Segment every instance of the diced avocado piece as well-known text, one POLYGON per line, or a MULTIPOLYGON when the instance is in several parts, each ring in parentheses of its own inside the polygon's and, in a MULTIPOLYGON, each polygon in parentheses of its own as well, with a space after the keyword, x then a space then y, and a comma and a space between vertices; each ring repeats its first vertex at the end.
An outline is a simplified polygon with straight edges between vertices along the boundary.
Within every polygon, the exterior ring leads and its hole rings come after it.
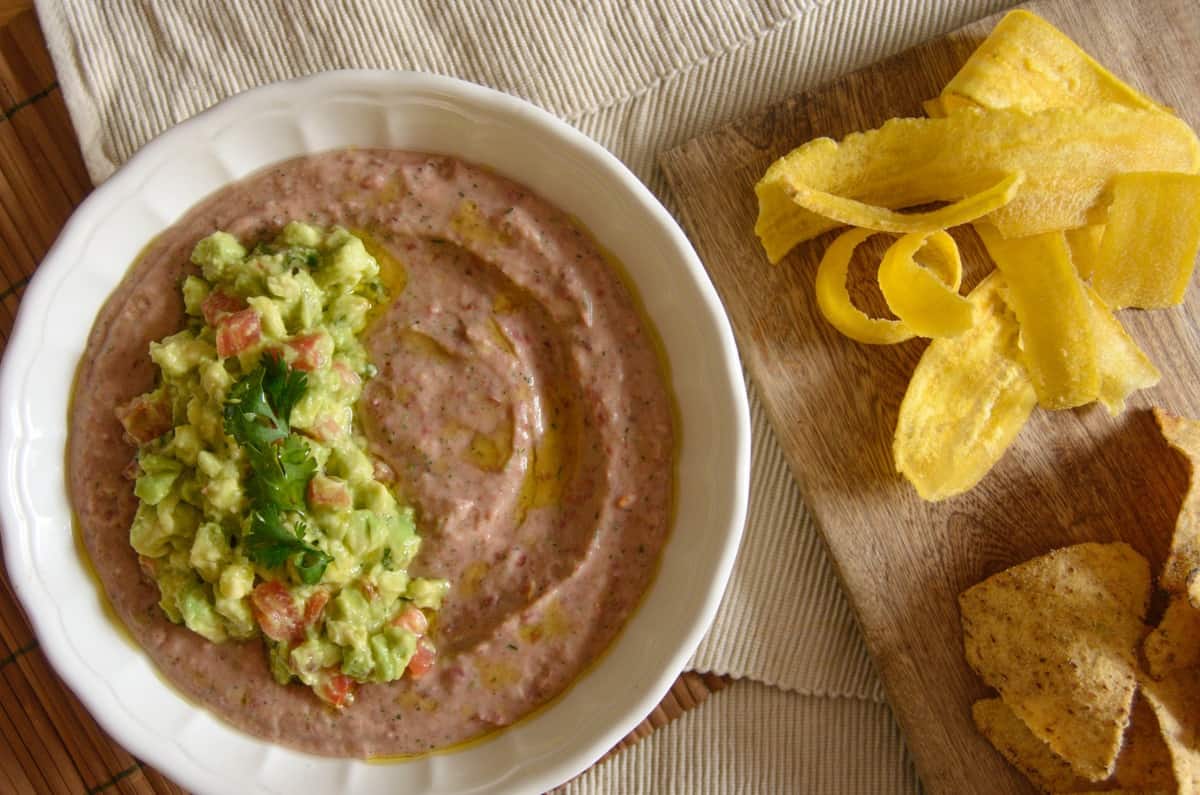
POLYGON ((199 317, 202 313, 202 304, 211 292, 210 285, 205 281, 193 275, 189 275, 184 280, 181 288, 187 314, 199 317))
POLYGON ((237 639, 245 639, 255 636, 258 630, 248 598, 243 597, 235 599, 224 598, 217 594, 214 603, 215 609, 226 620, 226 628, 230 636, 237 639))
POLYGON ((291 221, 283 228, 276 241, 282 245, 315 248, 321 245, 322 239, 322 234, 321 230, 311 225, 297 221, 291 221))
POLYGON ((291 669, 299 679, 307 685, 312 686, 317 682, 319 673, 323 670, 341 664, 343 655, 341 649, 335 644, 313 635, 293 649, 289 657, 289 662, 291 669))
POLYGON ((182 592, 178 599, 178 605, 185 624, 188 628, 215 643, 224 642, 228 637, 221 617, 215 610, 207 588, 197 583, 182 592))
POLYGON ((287 685, 292 679, 292 673, 289 667, 289 650, 286 644, 268 641, 270 669, 273 677, 280 685, 287 685))
POLYGON ((417 647, 417 637, 403 628, 388 626, 382 631, 371 636, 369 642, 375 664, 372 676, 372 681, 383 682, 395 680, 402 676, 417 647))
POLYGON ((218 231, 199 241, 194 248, 191 257, 192 263, 202 268, 205 278, 212 282, 219 280, 228 267, 241 264, 246 255, 246 250, 234 236, 226 232, 218 231))
POLYGON ((213 345, 198 337, 190 330, 184 330, 165 338, 160 342, 151 342, 149 348, 151 358, 161 369, 166 377, 181 378, 198 365, 216 358, 216 351, 213 345))
POLYGON ((249 595, 253 587, 255 574, 253 566, 247 561, 241 560, 229 565, 221 572, 216 590, 221 599, 237 600, 249 595))
POLYGON ((147 453, 139 456, 139 466, 141 473, 135 483, 134 493, 142 501, 151 505, 157 505, 169 494, 173 485, 183 471, 181 461, 162 455, 147 453))
POLYGON ((288 333, 278 304, 268 296, 255 296, 247 299, 247 304, 258 312, 263 333, 270 337, 278 339, 286 337, 288 333))
POLYGON ((207 582, 215 582, 221 576, 224 562, 228 559, 230 552, 228 541, 220 525, 214 522, 207 522, 200 525, 196 532, 189 556, 189 563, 207 582))
POLYGON ((366 644, 367 630, 371 617, 370 604, 359 588, 351 586, 342 589, 326 609, 325 629, 330 639, 342 646, 362 646, 366 644))
POLYGON ((374 658, 368 647, 364 636, 363 643, 343 649, 342 666, 342 672, 353 679, 365 680, 370 676, 374 666, 374 658))
MULTIPOLYGON (((176 427, 171 440, 165 450, 180 462, 194 466, 198 455, 202 448, 202 444, 196 429, 188 423, 176 427)), ((147 471, 143 465, 143 471, 147 471)))
POLYGON ((440 608, 442 602, 449 589, 449 582, 445 580, 424 578, 413 578, 409 583, 405 596, 420 608, 436 610, 440 608))

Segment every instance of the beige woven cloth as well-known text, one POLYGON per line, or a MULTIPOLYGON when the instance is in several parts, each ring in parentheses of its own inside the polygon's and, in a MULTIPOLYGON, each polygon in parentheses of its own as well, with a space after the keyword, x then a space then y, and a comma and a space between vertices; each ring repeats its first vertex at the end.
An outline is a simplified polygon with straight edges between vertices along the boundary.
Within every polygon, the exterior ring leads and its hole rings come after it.
MULTIPOLYGON (((91 175, 99 183, 153 136, 231 94, 264 83, 335 67, 412 69, 452 75, 526 98, 568 121, 615 153, 671 208, 672 204, 656 155, 714 126, 1010 5, 1012 0, 553 0, 387 2, 380 0, 267 1, 38 0, 38 11, 91 175)), ((571 792, 912 792, 919 786, 860 634, 753 390, 753 463, 750 514, 735 572, 714 625, 693 658, 691 667, 745 678, 663 730, 593 769, 569 786, 571 792)))

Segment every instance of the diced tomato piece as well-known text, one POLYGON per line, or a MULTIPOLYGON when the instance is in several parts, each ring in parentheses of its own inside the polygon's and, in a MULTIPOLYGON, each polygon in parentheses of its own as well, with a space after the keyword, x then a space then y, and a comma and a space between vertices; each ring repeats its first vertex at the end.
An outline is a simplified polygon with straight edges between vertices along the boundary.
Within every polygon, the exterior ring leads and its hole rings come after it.
POLYGON ((436 652, 432 646, 423 637, 418 643, 416 651, 410 661, 407 668, 407 673, 414 679, 423 677, 433 667, 436 657, 436 652))
POLYGON ((392 483, 395 479, 395 472, 388 464, 380 459, 374 459, 373 464, 373 475, 375 479, 385 483, 392 483))
POLYGON ((318 473, 310 479, 307 488, 307 500, 310 507, 314 509, 343 510, 350 509, 352 502, 350 491, 344 482, 318 473))
POLYGON ((343 429, 337 419, 331 416, 325 416, 318 419, 307 431, 308 435, 314 439, 321 442, 329 442, 338 438, 342 435, 343 429))
POLYGON ((122 425, 128 438, 136 445, 142 445, 161 436, 173 427, 173 418, 169 396, 164 393, 148 393, 136 397, 127 403, 115 409, 115 414, 122 425))
POLYGON ((335 361, 331 367, 337 374, 345 387, 350 388, 355 388, 361 384, 361 377, 348 365, 342 361, 335 361))
POLYGON ((224 292, 220 290, 215 290, 201 303, 201 312, 206 322, 211 326, 216 327, 219 321, 225 316, 245 309, 247 305, 244 299, 224 292))
POLYGON ((304 638, 304 624, 303 619, 288 588, 278 580, 259 584, 251 593, 252 610, 261 629, 266 636, 279 642, 297 642, 304 638))
POLYGON ((320 619, 323 613, 324 608, 330 599, 330 592, 324 589, 320 589, 313 593, 308 599, 305 605, 303 621, 304 627, 310 627, 316 624, 320 619))
POLYGON ((223 316, 217 325, 216 340, 217 354, 223 358, 241 353, 259 342, 261 338, 261 321, 257 312, 252 307, 223 316))
POLYGON ((353 701, 356 685, 353 679, 333 669, 329 669, 321 678, 315 690, 317 694, 322 700, 339 709, 348 705, 353 701))
POLYGON ((332 346, 328 336, 320 332, 315 332, 309 334, 297 336, 288 341, 287 345, 294 353, 294 358, 290 365, 294 368, 307 371, 313 371, 325 366, 329 360, 332 346))
POLYGON ((414 605, 410 604, 392 619, 391 624, 409 631, 418 636, 424 635, 428 628, 428 621, 423 611, 414 605))

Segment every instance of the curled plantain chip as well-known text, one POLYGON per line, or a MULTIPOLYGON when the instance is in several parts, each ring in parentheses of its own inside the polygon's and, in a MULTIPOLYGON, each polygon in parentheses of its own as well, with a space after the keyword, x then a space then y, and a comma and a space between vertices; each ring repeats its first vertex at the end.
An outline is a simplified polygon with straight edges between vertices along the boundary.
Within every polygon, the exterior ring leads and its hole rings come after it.
POLYGON ((1005 288, 1003 275, 993 272, 970 293, 968 300, 974 305, 975 325, 960 335, 933 340, 919 361, 900 407, 893 447, 894 464, 926 501, 939 501, 967 491, 975 485, 1002 456, 1028 418, 1038 399, 1017 354, 1018 324, 1000 295, 1005 288))
POLYGON ((1039 16, 1022 9, 1007 14, 946 86, 940 96, 926 106, 931 115, 942 115, 964 107, 1011 108, 1033 111, 1056 107, 1099 105, 1112 103, 1143 110, 1162 109, 1158 104, 1120 80, 1094 60, 1068 37, 1039 16))
POLYGON ((933 338, 956 335, 970 328, 973 322, 973 305, 958 293, 962 275, 962 264, 958 248, 952 237, 943 230, 929 234, 910 234, 900 238, 884 253, 878 272, 879 285, 891 311, 916 335, 933 338), (932 267, 917 262, 916 255, 923 252, 928 263, 932 254, 932 267))
POLYGON ((1124 411, 1126 398, 1135 391, 1153 386, 1160 380, 1161 373, 1136 343, 1127 333, 1119 321, 1092 287, 1087 290, 1091 305, 1093 333, 1095 341, 1100 379, 1098 399, 1113 417, 1124 411))
POLYGON ((775 162, 755 187, 760 206, 755 230, 771 262, 779 261, 792 247, 842 223, 821 214, 825 195, 894 210, 939 201, 955 201, 994 189, 1014 174, 1025 175, 1011 201, 983 216, 1006 237, 1019 237, 1087 225, 1089 211, 1113 175, 1131 171, 1164 171, 1194 173, 1200 168, 1200 145, 1191 129, 1178 118, 1155 110, 1136 110, 1113 104, 1077 108, 1059 108, 1033 113, 1016 110, 965 110, 940 119, 903 118, 890 120, 878 129, 849 135, 839 143, 825 137, 806 143, 775 162), (806 206, 807 197, 822 198, 806 206))
POLYGON ((854 340, 868 344, 893 344, 913 338, 914 332, 902 321, 870 317, 855 306, 849 294, 846 282, 853 253, 858 246, 875 233, 871 230, 853 229, 842 234, 833 241, 826 251, 818 268, 815 287, 819 309, 827 320, 842 333, 854 340))
POLYGON ((1065 237, 1061 232, 1052 232, 1023 238, 1005 239, 991 226, 980 224, 977 230, 997 268, 1004 276, 1008 286, 1006 300, 1019 321, 1021 357, 1037 393, 1040 406, 1050 409, 1072 408, 1093 401, 1099 396, 1100 377, 1090 301, 1085 285, 1076 273, 1065 237))
POLYGON ((1105 230, 1094 262, 1093 285, 1106 303, 1113 307, 1163 308, 1181 303, 1191 278, 1200 242, 1200 175, 1172 173, 1130 173, 1114 176, 1110 188, 1112 200, 1108 208, 1105 230))

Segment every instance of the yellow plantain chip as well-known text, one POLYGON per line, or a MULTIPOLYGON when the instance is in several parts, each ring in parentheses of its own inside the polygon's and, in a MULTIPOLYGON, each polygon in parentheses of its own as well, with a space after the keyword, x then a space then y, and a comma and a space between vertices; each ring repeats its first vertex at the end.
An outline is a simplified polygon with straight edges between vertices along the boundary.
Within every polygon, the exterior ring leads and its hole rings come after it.
POLYGON ((1200 793, 1200 667, 1178 670, 1160 681, 1150 680, 1143 683, 1142 692, 1153 708, 1170 755, 1178 793, 1185 795, 1200 793))
POLYGON ((1184 595, 1173 595, 1159 625, 1144 639, 1143 650, 1149 672, 1155 679, 1160 679, 1177 670, 1200 665, 1200 611, 1193 607, 1184 595))
POLYGON ((902 321, 870 317, 854 305, 848 291, 847 280, 851 259, 856 248, 875 232, 871 230, 853 229, 842 234, 832 242, 826 251, 818 268, 815 287, 818 306, 826 320, 847 337, 868 344, 893 344, 912 338, 915 333, 902 321))
POLYGON ((970 328, 973 322, 973 305, 958 293, 962 275, 962 267, 959 249, 951 236, 942 230, 929 234, 911 234, 903 236, 890 246, 883 256, 878 273, 879 286, 890 310, 917 335, 932 338, 957 335, 970 328), (921 263, 916 259, 919 253, 924 255, 921 263))
POLYGON ((1097 399, 1100 391, 1100 374, 1090 298, 1072 263, 1065 237, 1059 231, 1029 237, 1004 239, 991 226, 980 224, 976 228, 997 268, 1004 275, 1008 288, 1004 297, 1019 321, 1021 356, 1042 407, 1049 409, 1064 409, 1082 405, 1097 399))
POLYGON ((993 688, 1033 734, 1069 763, 1075 773, 1090 781, 1100 781, 1112 774, 1130 714, 1137 683, 1137 648, 1143 632, 1142 622, 1150 592, 1150 565, 1128 545, 1087 543, 1056 550, 995 575, 965 591, 959 598, 967 662, 993 688))
POLYGON ((820 191, 802 183, 790 182, 783 187, 790 199, 797 205, 841 224, 900 234, 910 233, 925 234, 974 221, 1009 203, 1015 196, 1024 178, 1023 174, 1016 173, 1005 176, 991 186, 949 205, 931 211, 904 213, 820 191))
POLYGON ((968 299, 974 307, 975 324, 960 335, 933 340, 918 362, 900 407, 893 446, 895 468, 910 481, 923 499, 935 502, 969 490, 992 468, 1024 425, 1036 403, 1036 395, 1017 354, 1018 324, 1002 299, 1003 277, 994 272, 973 290, 968 299))
POLYGON ((1161 308, 1180 304, 1190 281, 1200 245, 1200 175, 1172 173, 1131 173, 1116 175, 1111 182, 1112 201, 1108 208, 1105 230, 1092 276, 1094 287, 1107 304, 1113 307, 1161 308))
POLYGON ((1100 381, 1098 399, 1114 417, 1124 411, 1126 398, 1135 391, 1157 384, 1161 376, 1160 372, 1126 331, 1110 309, 1104 303, 1094 289, 1088 286, 1087 291, 1091 303, 1093 331, 1100 381))
POLYGON ((977 701, 972 708, 972 715, 977 728, 1008 762, 1018 769, 1036 786, 1047 792, 1067 793, 1084 791, 1093 785, 1075 773, 1064 759, 1053 752, 1047 744, 1033 734, 1014 712, 999 697, 977 701))
POLYGON ((1200 460, 1200 422, 1176 416, 1156 407, 1154 414, 1164 438, 1188 460, 1190 472, 1188 490, 1183 499, 1171 543, 1171 547, 1160 578, 1161 588, 1172 593, 1189 593, 1189 577, 1193 571, 1200 568, 1200 491, 1197 487, 1197 464, 1200 460))
POLYGON ((1085 280, 1090 280, 1095 269, 1095 265, 1099 258, 1100 247, 1105 227, 1100 223, 1066 230, 1065 233, 1072 260, 1080 277, 1085 280))
POLYGON ((1032 112, 1055 107, 1083 106, 1113 103, 1139 109, 1162 109, 1159 105, 1117 78, 1094 60, 1068 37, 1044 19, 1028 11, 1018 10, 1007 14, 980 45, 935 101, 927 104, 927 108, 942 114, 967 106, 991 108, 1016 108, 1032 112))
POLYGON ((994 188, 1015 173, 1025 175, 1013 200, 984 216, 1006 237, 1018 237, 1087 225, 1091 208, 1113 175, 1131 171, 1162 171, 1195 173, 1200 165, 1200 143, 1186 123, 1168 114, 1107 104, 1093 107, 1052 109, 1032 114, 1017 110, 962 111, 940 119, 912 118, 892 119, 876 130, 848 135, 840 144, 826 137, 810 141, 773 163, 755 187, 760 207, 755 229, 771 262, 779 261, 792 247, 837 226, 841 223, 797 204, 793 196, 834 196, 891 210, 939 201, 956 201, 994 188))

